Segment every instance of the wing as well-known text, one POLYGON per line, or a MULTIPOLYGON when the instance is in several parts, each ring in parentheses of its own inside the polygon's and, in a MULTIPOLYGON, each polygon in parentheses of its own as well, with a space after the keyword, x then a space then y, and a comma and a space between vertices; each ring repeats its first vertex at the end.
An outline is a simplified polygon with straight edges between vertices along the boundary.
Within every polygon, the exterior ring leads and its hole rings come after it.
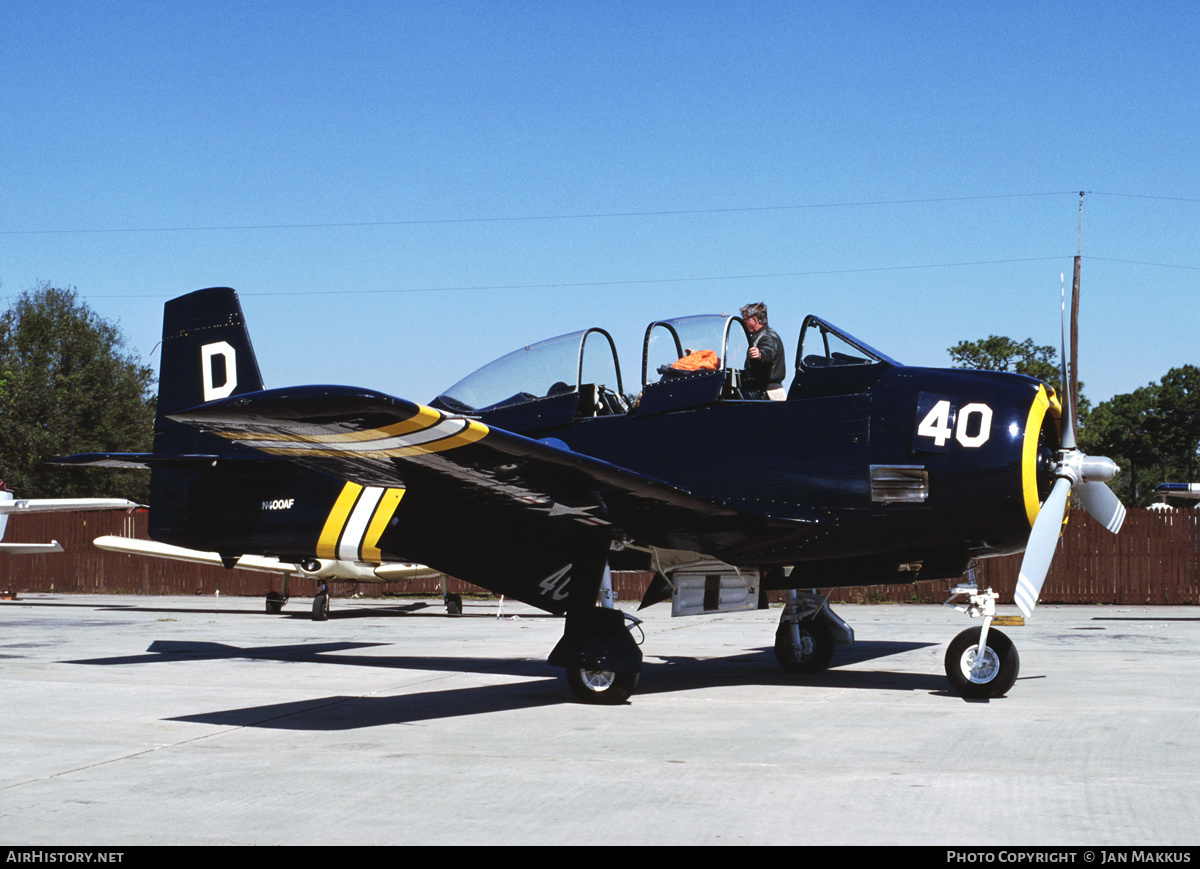
MULTIPOLYGON (((365 486, 400 488, 423 499, 427 506, 451 504, 460 515, 474 516, 474 524, 505 524, 519 516, 528 523, 521 528, 548 532, 569 523, 647 544, 732 556, 810 531, 818 517, 778 517, 689 492, 670 484, 570 450, 560 440, 536 440, 375 392, 345 387, 322 386, 267 391, 216 402, 170 415, 175 419, 254 450, 365 486)), ((440 567, 424 557, 416 559, 440 567)))
POLYGON ((0 552, 11 554, 38 554, 57 553, 65 551, 61 545, 56 541, 46 544, 0 543, 0 552))
MULTIPOLYGON (((16 499, 10 491, 0 490, 0 540, 5 536, 8 517, 13 514, 28 513, 92 511, 122 509, 132 510, 140 506, 134 502, 123 499, 111 498, 33 499, 16 499)), ((11 554, 40 554, 64 551, 62 546, 56 540, 48 544, 8 543, 0 543, 0 552, 11 554)))

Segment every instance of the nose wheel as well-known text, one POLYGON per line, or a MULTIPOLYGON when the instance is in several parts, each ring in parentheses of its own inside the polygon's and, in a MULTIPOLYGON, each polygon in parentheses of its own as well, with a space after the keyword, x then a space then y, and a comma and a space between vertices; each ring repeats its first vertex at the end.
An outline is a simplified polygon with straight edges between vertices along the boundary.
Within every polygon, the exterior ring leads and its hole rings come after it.
POLYGON ((993 626, 994 624, 1021 625, 1025 621, 1020 617, 996 616, 995 602, 999 595, 989 588, 982 592, 977 588, 972 567, 970 581, 955 588, 951 599, 945 604, 976 618, 983 618, 982 626, 967 629, 958 634, 949 645, 944 660, 945 671, 953 689, 963 697, 971 699, 985 699, 1002 696, 1010 690, 1018 677, 1020 662, 1016 647, 1008 636, 993 626), (966 604, 956 602, 963 597, 967 598, 966 604))
POLYGON ((956 636, 949 646, 945 658, 945 669, 947 677, 955 691, 964 697, 978 699, 1004 696, 1014 684, 1019 672, 1019 657, 1016 647, 1008 637, 996 628, 988 630, 982 654, 980 650, 980 638, 983 628, 969 628, 956 636))

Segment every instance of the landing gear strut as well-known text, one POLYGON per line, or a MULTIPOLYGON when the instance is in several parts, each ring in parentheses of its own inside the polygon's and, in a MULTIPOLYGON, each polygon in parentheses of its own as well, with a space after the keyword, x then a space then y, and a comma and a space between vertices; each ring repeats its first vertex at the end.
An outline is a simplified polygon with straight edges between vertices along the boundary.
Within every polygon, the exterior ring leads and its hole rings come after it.
POLYGON ((969 582, 956 587, 951 598, 946 604, 983 621, 982 626, 965 630, 957 635, 948 647, 944 663, 946 675, 955 691, 965 698, 984 699, 1003 696, 1011 689, 1019 673, 1020 661, 1015 645, 1004 633, 992 627, 993 624, 1020 625, 1024 623, 1023 617, 996 616, 995 604, 998 594, 989 589, 979 592, 972 569, 969 582), (966 595, 966 604, 955 604, 956 598, 966 595))

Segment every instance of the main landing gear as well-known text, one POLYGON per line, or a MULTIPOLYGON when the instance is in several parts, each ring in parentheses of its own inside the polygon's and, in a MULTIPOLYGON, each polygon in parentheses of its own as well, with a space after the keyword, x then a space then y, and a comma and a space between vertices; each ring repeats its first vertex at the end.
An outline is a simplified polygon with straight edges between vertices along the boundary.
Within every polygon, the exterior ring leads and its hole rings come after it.
POLYGON ((281 591, 277 592, 273 590, 267 591, 265 602, 265 611, 269 614, 280 614, 289 599, 289 595, 290 573, 283 573, 281 580, 281 591))
POLYGON ((324 621, 328 619, 329 613, 329 596, 327 584, 322 581, 319 586, 318 592, 314 597, 312 611, 312 619, 315 621, 324 621))
POLYGON ((579 613, 568 613, 564 635, 549 657, 549 664, 566 667, 568 683, 577 699, 585 703, 601 705, 618 705, 627 701, 637 687, 641 665, 641 653, 631 631, 641 624, 641 620, 612 608, 596 607, 579 613))
POLYGON ((957 635, 948 647, 944 663, 947 677, 956 692, 968 699, 985 699, 1003 696, 1014 684, 1018 676, 1020 663, 1016 648, 1010 638, 992 625, 1021 625, 1025 622, 1021 616, 996 616, 995 601, 998 595, 989 588, 983 592, 978 591, 972 573, 971 582, 956 587, 950 600, 945 603, 975 618, 983 618, 983 626, 967 629, 957 635), (967 603, 956 603, 956 599, 966 595, 967 603))
POLYGON ((801 674, 822 672, 829 667, 837 644, 853 644, 853 630, 830 610, 824 598, 813 592, 793 589, 788 591, 788 596, 775 637, 775 655, 785 672, 801 674))
POLYGON ((619 674, 609 670, 596 670, 574 667, 567 670, 568 683, 576 697, 586 703, 605 705, 618 705, 625 702, 635 691, 639 678, 638 674, 619 674))

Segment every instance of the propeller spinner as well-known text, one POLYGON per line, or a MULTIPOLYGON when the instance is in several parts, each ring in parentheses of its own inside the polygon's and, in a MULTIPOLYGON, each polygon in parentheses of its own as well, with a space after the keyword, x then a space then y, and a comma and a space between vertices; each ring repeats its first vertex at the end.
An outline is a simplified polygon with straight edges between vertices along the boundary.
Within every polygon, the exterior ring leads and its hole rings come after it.
MULTIPOLYGON (((1110 458, 1089 456, 1077 448, 1072 410, 1076 405, 1077 395, 1072 395, 1063 404, 1061 448, 1053 469, 1056 480, 1033 525, 1023 558, 1014 599, 1021 612, 1027 617, 1031 615, 1051 564, 1071 491, 1075 488, 1083 508, 1113 534, 1119 532, 1127 511, 1107 484, 1120 469, 1110 458)), ((1066 358, 1066 310, 1064 289, 1063 296, 1063 319, 1062 384, 1068 384, 1066 358)), ((1077 305, 1072 306, 1072 337, 1077 333, 1077 305)), ((1072 341, 1072 374, 1074 374, 1076 348, 1072 341)))

